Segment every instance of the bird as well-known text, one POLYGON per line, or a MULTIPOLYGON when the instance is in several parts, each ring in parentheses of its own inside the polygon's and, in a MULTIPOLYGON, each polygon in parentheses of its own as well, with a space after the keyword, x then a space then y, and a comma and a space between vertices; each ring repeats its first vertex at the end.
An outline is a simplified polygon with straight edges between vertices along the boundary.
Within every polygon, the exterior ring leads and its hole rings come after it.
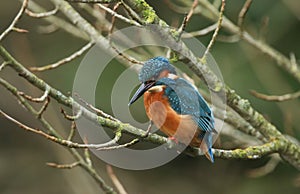
POLYGON ((144 95, 144 103, 146 114, 151 122, 159 129, 171 139, 184 144, 200 148, 201 150, 209 161, 214 162, 214 158, 212 150, 212 141, 213 133, 217 133, 214 126, 214 117, 210 107, 198 91, 195 86, 190 83, 185 79, 178 76, 176 69, 166 57, 158 56, 145 61, 139 73, 138 77, 141 84, 129 102, 129 106, 144 95))

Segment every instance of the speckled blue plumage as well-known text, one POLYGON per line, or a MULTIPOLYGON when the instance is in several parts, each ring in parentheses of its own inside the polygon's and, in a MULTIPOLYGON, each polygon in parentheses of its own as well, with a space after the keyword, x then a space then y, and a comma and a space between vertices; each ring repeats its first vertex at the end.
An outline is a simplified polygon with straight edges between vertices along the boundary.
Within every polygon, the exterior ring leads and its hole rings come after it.
POLYGON ((160 57, 157 57, 150 59, 144 63, 143 67, 140 72, 139 75, 139 80, 143 83, 149 80, 156 80, 161 72, 164 70, 168 70, 170 73, 175 74, 176 74, 176 71, 174 66, 170 65, 168 59, 158 56, 160 57))
POLYGON ((156 83, 156 85, 166 85, 165 96, 167 97, 171 107, 179 114, 186 115, 192 115, 194 120, 203 131, 208 132, 213 132, 214 128, 214 123, 213 114, 205 101, 199 92, 188 82, 184 79, 180 78, 174 80, 166 77, 159 79, 156 83))

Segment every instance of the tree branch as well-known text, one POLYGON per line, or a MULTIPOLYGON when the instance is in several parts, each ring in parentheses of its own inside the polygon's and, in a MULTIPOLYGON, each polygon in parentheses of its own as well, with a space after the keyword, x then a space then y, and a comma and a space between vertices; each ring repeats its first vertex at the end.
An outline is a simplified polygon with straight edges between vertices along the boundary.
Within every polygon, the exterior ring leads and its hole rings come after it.
POLYGON ((250 93, 254 96, 260 99, 262 99, 268 101, 275 101, 280 102, 290 100, 292 100, 300 97, 300 91, 296 91, 298 92, 282 95, 278 95, 280 96, 274 95, 267 95, 260 93, 257 92, 253 90, 250 90, 250 93))
MULTIPOLYGON (((300 82, 300 72, 299 68, 295 68, 295 65, 293 65, 289 58, 288 58, 267 44, 257 39, 256 39, 247 32, 244 29, 242 33, 239 32, 241 31, 239 26, 235 25, 234 23, 224 16, 223 20, 222 27, 232 33, 238 35, 244 40, 251 45, 258 49, 263 53, 268 55, 269 56, 274 60, 275 60, 277 65, 286 71, 292 76, 299 82, 300 82)), ((204 16, 213 21, 217 21, 219 12, 218 11, 208 0, 199 0, 199 4, 201 5, 211 13, 212 14, 205 14, 204 16)), ((200 14, 204 14, 206 12, 199 12, 200 14)), ((299 64, 296 65, 299 67, 299 64)))
POLYGON ((17 14, 14 19, 9 26, 0 36, 0 43, 6 35, 11 31, 14 30, 16 24, 20 19, 25 11, 29 0, 24 0, 22 4, 21 8, 17 14))

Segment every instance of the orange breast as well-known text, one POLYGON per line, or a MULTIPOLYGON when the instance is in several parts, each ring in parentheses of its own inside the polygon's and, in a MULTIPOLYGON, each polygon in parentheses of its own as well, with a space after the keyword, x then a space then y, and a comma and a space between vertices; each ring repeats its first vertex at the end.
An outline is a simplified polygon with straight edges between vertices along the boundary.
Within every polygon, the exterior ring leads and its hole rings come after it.
POLYGON ((177 112, 173 110, 169 104, 167 97, 164 96, 164 91, 156 92, 151 92, 147 91, 144 95, 144 102, 146 113, 150 120, 152 120, 156 127, 169 136, 174 138, 179 141, 187 145, 190 144, 193 146, 199 146, 201 143, 201 139, 198 138, 199 132, 200 132, 197 125, 191 117, 190 115, 181 115, 177 114, 177 112))

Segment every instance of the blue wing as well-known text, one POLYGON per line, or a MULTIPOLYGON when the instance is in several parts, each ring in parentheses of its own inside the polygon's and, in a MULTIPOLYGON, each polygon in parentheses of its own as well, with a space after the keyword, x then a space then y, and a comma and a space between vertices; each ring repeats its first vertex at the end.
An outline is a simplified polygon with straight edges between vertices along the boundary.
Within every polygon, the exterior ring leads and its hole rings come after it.
POLYGON ((206 156, 211 162, 214 162, 214 159, 212 151, 212 142, 213 138, 212 133, 216 132, 214 128, 214 117, 212 112, 208 105, 204 99, 195 87, 185 80, 181 78, 174 79, 167 78, 165 77, 160 79, 157 83, 157 85, 166 85, 165 94, 169 101, 171 106, 178 114, 187 115, 192 115, 193 119, 197 124, 199 128, 203 130, 199 135, 199 138, 204 140, 207 147, 207 151, 206 156))
POLYGON ((195 87, 188 82, 184 79, 180 78, 175 79, 165 78, 161 78, 157 84, 166 85, 165 94, 168 98, 171 106, 178 114, 188 115, 192 115, 195 121, 201 129, 205 132, 211 132, 215 131, 214 128, 214 120, 213 113, 204 99, 195 87))

